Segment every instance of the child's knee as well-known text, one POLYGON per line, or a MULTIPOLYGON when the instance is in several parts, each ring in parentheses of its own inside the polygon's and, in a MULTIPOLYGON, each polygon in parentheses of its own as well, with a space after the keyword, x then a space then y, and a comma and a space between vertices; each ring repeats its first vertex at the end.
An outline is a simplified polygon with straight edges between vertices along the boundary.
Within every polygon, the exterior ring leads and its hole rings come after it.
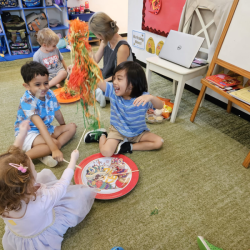
POLYGON ((101 154, 105 157, 110 157, 115 153, 113 152, 108 148, 104 148, 106 147, 100 149, 101 154))
POLYGON ((160 138, 157 138, 155 145, 156 145, 156 149, 160 149, 163 145, 164 141, 163 139, 159 137, 160 138))
POLYGON ((76 128, 77 128, 75 123, 71 123, 69 125, 68 123, 69 130, 72 132, 73 136, 76 132, 76 128))
POLYGON ((67 71, 63 70, 62 73, 62 75, 65 79, 67 76, 67 71))

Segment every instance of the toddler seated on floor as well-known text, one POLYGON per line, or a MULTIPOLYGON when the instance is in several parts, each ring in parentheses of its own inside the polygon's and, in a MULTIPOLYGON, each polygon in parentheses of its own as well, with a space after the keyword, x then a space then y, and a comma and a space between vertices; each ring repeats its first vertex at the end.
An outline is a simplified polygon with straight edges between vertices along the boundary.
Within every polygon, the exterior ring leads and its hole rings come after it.
POLYGON ((55 32, 48 28, 45 28, 41 30, 40 29, 37 35, 37 41, 40 45, 41 46, 38 51, 36 51, 33 57, 33 60, 38 62, 44 65, 47 69, 49 73, 49 87, 55 86, 59 88, 61 87, 60 82, 61 82, 66 79, 67 75, 67 67, 62 55, 59 50, 56 46, 59 41, 59 37, 58 36, 55 32))

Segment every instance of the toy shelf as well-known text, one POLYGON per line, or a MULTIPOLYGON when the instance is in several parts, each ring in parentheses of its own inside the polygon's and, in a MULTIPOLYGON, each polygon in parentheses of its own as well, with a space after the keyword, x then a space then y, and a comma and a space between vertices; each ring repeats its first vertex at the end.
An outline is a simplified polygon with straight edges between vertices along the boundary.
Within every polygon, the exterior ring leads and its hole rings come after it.
MULTIPOLYGON (((22 17, 26 24, 27 37, 28 43, 29 41, 30 49, 31 53, 26 55, 12 55, 9 45, 10 39, 9 41, 5 32, 3 24, 0 15, 0 23, 3 29, 3 33, 0 33, 0 37, 5 36, 5 42, 7 46, 7 52, 4 57, 0 57, 0 62, 5 61, 9 61, 33 57, 34 53, 40 48, 36 45, 32 44, 30 36, 31 32, 27 27, 26 16, 32 12, 39 13, 42 11, 46 14, 48 23, 48 27, 55 31, 55 33, 60 33, 64 38, 68 33, 69 24, 67 20, 69 19, 67 7, 67 1, 65 5, 59 5, 61 12, 54 6, 46 6, 45 0, 41 0, 41 5, 37 7, 23 7, 22 0, 18 0, 19 6, 14 8, 1 8, 2 13, 6 11, 14 15, 18 15, 18 16, 22 17), (49 19, 56 19, 61 22, 61 25, 54 27, 49 26, 49 19)), ((65 48, 60 50, 61 53, 70 51, 65 48)))

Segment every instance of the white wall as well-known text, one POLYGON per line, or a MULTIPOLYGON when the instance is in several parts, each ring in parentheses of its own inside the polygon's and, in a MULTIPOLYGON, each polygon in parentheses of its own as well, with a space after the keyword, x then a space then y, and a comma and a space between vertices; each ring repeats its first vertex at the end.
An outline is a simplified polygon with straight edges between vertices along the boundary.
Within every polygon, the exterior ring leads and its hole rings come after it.
MULTIPOLYGON (((90 10, 96 12, 100 11, 104 12, 110 16, 113 20, 117 21, 117 24, 119 28, 119 33, 127 33, 128 23, 128 0, 89 0, 89 4, 90 10)), ((67 4, 69 8, 70 7, 74 7, 78 6, 83 5, 85 4, 85 0, 68 0, 67 4)))
MULTIPOLYGON (((155 57, 156 55, 157 54, 152 54, 146 51, 146 47, 144 51, 133 46, 132 45, 132 30, 140 31, 145 33, 145 45, 148 39, 148 38, 152 37, 156 46, 160 40, 165 41, 166 38, 147 31, 141 29, 142 23, 142 16, 143 0, 128 0, 128 38, 127 40, 136 56, 139 61, 146 63, 146 58, 151 57, 155 57)), ((201 89, 201 85, 200 81, 202 77, 198 77, 196 78, 191 80, 187 82, 187 84, 195 88, 200 90, 201 89)), ((207 89, 206 94, 208 94, 226 103, 228 102, 228 100, 210 89, 207 89)), ((235 107, 248 114, 250 113, 246 112, 246 111, 234 104, 233 103, 233 107, 235 107)))

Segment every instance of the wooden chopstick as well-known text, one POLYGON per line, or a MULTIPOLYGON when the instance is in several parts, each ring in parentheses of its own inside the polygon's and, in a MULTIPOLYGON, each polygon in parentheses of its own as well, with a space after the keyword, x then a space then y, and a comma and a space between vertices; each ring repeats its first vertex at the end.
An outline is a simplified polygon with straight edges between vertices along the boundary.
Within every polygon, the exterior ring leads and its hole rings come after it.
MULTIPOLYGON (((77 168, 82 169, 80 166, 76 165, 75 165, 77 168)), ((69 162, 64 159, 63 160, 64 162, 69 163, 71 162, 69 162)))
POLYGON ((115 176, 120 175, 124 175, 129 174, 134 172, 138 172, 140 170, 136 170, 132 171, 122 173, 114 174, 111 174, 115 176))
POLYGON ((82 140, 86 130, 86 127, 83 133, 77 146, 76 150, 78 150, 78 148, 82 140))

